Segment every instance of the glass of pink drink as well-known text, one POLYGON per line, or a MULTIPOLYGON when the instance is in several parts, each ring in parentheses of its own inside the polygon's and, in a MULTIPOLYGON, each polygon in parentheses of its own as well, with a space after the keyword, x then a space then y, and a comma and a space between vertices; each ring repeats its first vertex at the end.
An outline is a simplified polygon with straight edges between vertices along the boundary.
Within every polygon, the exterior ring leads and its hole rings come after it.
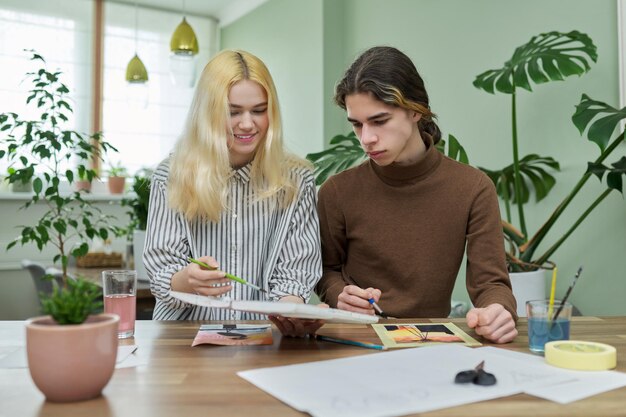
POLYGON ((118 330, 118 338, 128 338, 134 335, 136 312, 136 300, 137 278, 136 271, 130 270, 109 270, 102 272, 104 304, 104 312, 107 313, 117 314, 120 318, 118 330))

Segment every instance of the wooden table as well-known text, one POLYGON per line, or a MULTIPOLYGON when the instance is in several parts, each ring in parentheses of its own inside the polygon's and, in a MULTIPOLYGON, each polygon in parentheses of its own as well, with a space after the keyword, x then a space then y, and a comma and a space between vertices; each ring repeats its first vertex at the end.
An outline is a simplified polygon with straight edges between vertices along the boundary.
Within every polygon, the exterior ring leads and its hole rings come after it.
MULTIPOLYGON (((116 370, 113 377, 100 398, 80 403, 62 404, 48 403, 32 383, 27 369, 0 369, 0 416, 57 416, 70 417, 127 416, 136 417, 177 416, 297 416, 302 414, 237 376, 236 371, 361 355, 378 354, 373 350, 306 339, 283 338, 274 329, 274 344, 270 346, 190 346, 200 322, 173 322, 137 321, 135 341, 142 353, 149 357, 149 366, 116 370)), ((565 417, 626 416, 626 387, 566 405, 561 405, 524 394, 421 414, 421 416, 478 417, 502 416, 519 417, 561 416, 565 417)), ((617 370, 626 371, 626 317, 577 317, 573 319, 571 334, 572 338, 613 344, 617 349, 618 361, 617 370)), ((326 325, 320 333, 373 342, 380 342, 371 327, 366 325, 326 325)), ((6 346, 24 339, 24 322, 0 322, 0 345, 6 346)), ((500 347, 527 353, 526 320, 520 319, 520 336, 512 343, 500 347)), ((452 319, 454 323, 472 335, 462 319, 452 319)), ((421 319, 416 322, 443 321, 421 319)))

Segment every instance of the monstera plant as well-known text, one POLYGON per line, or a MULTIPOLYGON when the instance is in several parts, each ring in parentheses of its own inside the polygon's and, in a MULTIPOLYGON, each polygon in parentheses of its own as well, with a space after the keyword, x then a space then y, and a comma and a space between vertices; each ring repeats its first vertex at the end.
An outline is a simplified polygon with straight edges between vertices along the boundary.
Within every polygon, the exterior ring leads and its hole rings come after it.
POLYGON ((507 222, 503 222, 505 237, 510 243, 508 254, 509 267, 511 271, 526 271, 535 270, 544 265, 554 253, 596 206, 605 199, 612 190, 623 192, 621 176, 625 174, 626 160, 624 156, 608 166, 604 163, 624 139, 624 132, 614 135, 619 122, 626 117, 626 109, 617 110, 605 103, 594 100, 583 94, 572 120, 582 135, 586 130, 588 139, 596 143, 600 149, 600 156, 594 161, 588 163, 588 167, 567 197, 559 204, 546 221, 534 235, 529 234, 525 223, 524 204, 528 202, 530 194, 534 191, 537 201, 542 200, 557 182, 550 172, 559 169, 559 163, 551 157, 532 154, 521 157, 518 136, 516 94, 519 88, 532 92, 532 86, 562 80, 573 75, 582 75, 590 70, 590 63, 597 61, 597 49, 589 36, 576 30, 566 33, 553 31, 532 37, 529 42, 517 48, 510 59, 501 68, 486 71, 476 77, 474 86, 489 93, 502 93, 511 95, 511 116, 512 164, 498 170, 481 169, 488 174, 495 184, 499 195, 504 202, 507 222), (588 208, 584 210, 565 234, 557 239, 554 244, 541 254, 535 252, 564 211, 590 177, 595 174, 601 181, 606 173, 606 188, 588 208), (511 203, 517 205, 519 228, 513 227, 511 219, 511 203))
MULTIPOLYGON (((346 135, 337 135, 332 138, 330 142, 330 147, 320 152, 307 154, 306 158, 314 163, 315 169, 316 185, 320 185, 324 183, 329 176, 338 173, 359 163, 365 160, 366 155, 361 146, 359 141, 354 132, 351 132, 346 135)), ((453 135, 449 135, 448 141, 440 140, 436 146, 437 149, 451 158, 463 163, 469 164, 467 153, 458 141, 453 135)))

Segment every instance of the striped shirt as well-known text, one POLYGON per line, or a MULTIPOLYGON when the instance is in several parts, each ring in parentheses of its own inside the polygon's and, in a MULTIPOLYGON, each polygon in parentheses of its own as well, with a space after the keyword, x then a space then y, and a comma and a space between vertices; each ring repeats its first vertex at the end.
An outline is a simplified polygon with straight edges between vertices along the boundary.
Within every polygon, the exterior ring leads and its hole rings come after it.
MULTIPOLYGON (((154 320, 252 320, 265 319, 263 315, 225 309, 214 309, 187 304, 170 296, 172 276, 189 264, 188 257, 213 256, 219 264, 221 270, 240 277, 268 291, 270 301, 289 295, 301 296, 307 302, 322 272, 318 217, 316 209, 316 191, 312 172, 304 168, 294 169, 291 173, 298 186, 297 200, 284 209, 279 208, 275 199, 255 200, 253 187, 250 181, 250 164, 234 171, 229 181, 228 204, 218 223, 197 219, 188 222, 181 213, 170 209, 167 200, 167 180, 169 169, 169 159, 159 165, 152 178, 145 248, 143 258, 150 280, 151 290, 157 300, 153 315, 154 320)), ((238 300, 260 300, 268 296, 247 286, 232 281, 233 288, 226 296, 238 300)))

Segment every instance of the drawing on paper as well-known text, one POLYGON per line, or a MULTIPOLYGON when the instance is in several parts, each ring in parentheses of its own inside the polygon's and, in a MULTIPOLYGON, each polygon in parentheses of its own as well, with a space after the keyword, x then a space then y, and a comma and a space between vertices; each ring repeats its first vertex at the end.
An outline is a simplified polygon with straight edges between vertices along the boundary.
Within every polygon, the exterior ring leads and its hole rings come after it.
POLYGON ((447 343, 457 343, 469 346, 480 346, 481 344, 452 323, 404 323, 400 324, 373 324, 372 326, 385 346, 392 348, 405 347, 413 347, 436 344, 447 343))
POLYGON ((201 344, 232 345, 252 345, 273 344, 271 325, 224 324, 221 325, 202 325, 199 330, 192 344, 194 346, 201 344))

